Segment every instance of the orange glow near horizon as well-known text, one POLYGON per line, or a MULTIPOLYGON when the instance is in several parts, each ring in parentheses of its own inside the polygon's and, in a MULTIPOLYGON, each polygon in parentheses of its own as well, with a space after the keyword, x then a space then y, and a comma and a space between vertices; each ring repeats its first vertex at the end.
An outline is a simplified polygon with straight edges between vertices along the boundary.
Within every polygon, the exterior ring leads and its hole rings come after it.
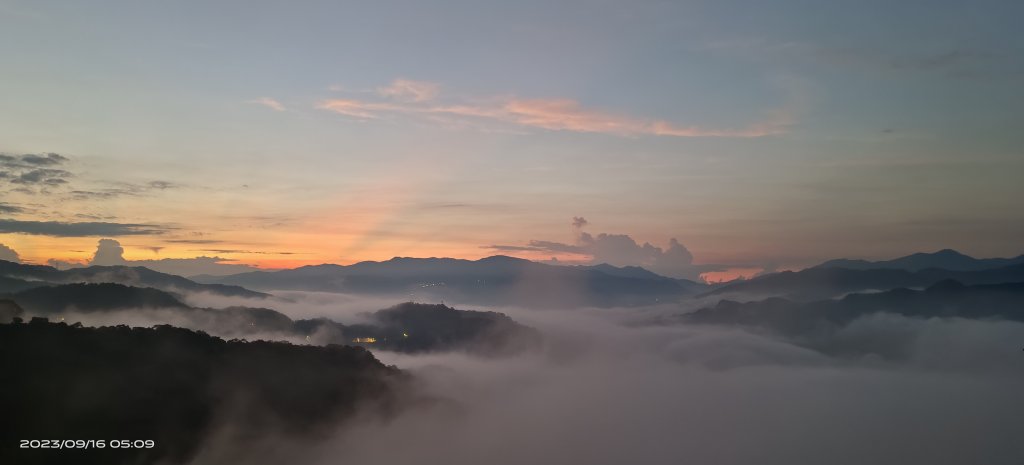
MULTIPOLYGON (((496 255, 506 255, 536 261, 548 261, 554 259, 565 264, 581 264, 587 262, 589 257, 576 254, 563 254, 529 251, 505 251, 472 245, 450 241, 425 241, 401 237, 376 238, 369 242, 364 235, 372 235, 372 226, 366 225, 360 228, 364 234, 338 233, 273 233, 273 243, 262 242, 257 245, 244 242, 235 243, 221 242, 211 246, 175 243, 152 237, 152 246, 135 237, 114 237, 124 250, 123 259, 130 261, 216 257, 223 259, 224 264, 248 265, 261 269, 281 269, 323 264, 349 265, 365 261, 384 261, 396 257, 478 259, 496 255)), ((0 235, 0 243, 7 243, 18 252, 22 262, 32 264, 47 264, 50 259, 87 266, 97 250, 98 237, 72 238, 59 238, 17 235, 0 235)))

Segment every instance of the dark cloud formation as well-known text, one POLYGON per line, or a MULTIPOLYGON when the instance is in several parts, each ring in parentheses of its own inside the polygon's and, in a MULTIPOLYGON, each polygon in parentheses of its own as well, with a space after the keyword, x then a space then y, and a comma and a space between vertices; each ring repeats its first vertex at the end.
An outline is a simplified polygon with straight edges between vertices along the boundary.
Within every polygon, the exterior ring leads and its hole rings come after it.
POLYGON ((207 245, 223 243, 224 241, 220 240, 208 239, 168 239, 164 242, 173 243, 189 244, 202 245, 207 245))
POLYGON ((0 244, 0 260, 3 260, 11 262, 20 263, 20 258, 17 252, 13 249, 1 243, 0 244))
POLYGON ((57 184, 62 184, 68 182, 64 179, 73 176, 69 171, 58 169, 35 169, 21 173, 16 177, 12 178, 10 182, 17 184, 27 184, 31 185, 43 183, 52 185, 57 184))
POLYGON ((116 216, 110 215, 102 215, 82 213, 76 213, 74 216, 77 218, 92 220, 111 220, 116 219, 116 216))
POLYGON ((0 168, 9 169, 31 169, 43 166, 54 166, 66 163, 69 159, 61 155, 55 153, 41 154, 30 154, 16 155, 0 153, 0 168))
POLYGON ((73 186, 71 180, 77 176, 64 167, 71 161, 68 157, 54 153, 45 154, 26 154, 20 155, 0 154, 0 179, 6 179, 15 188, 10 191, 31 195, 69 195, 72 200, 100 200, 126 196, 139 196, 155 190, 164 190, 180 187, 179 185, 168 181, 156 180, 143 183, 118 182, 114 183, 105 182, 101 184, 113 186, 97 189, 84 189, 73 186), (71 190, 50 190, 57 187, 65 187, 71 190))
POLYGON ((572 226, 575 228, 580 229, 584 227, 590 223, 583 217, 573 217, 572 226))
MULTIPOLYGON (((154 260, 127 260, 123 257, 124 249, 118 240, 105 238, 98 242, 97 249, 89 264, 107 266, 119 265, 130 266, 142 266, 156 271, 183 276, 206 275, 225 275, 258 270, 257 268, 243 264, 227 263, 232 260, 219 257, 169 258, 154 260)), ((64 263, 53 264, 60 268, 64 263)), ((152 246, 146 248, 152 250, 152 246)), ((68 268, 74 266, 64 266, 68 268)))
POLYGON ((11 185, 20 185, 20 191, 34 193, 32 186, 48 187, 59 186, 68 183, 67 178, 73 177, 72 173, 59 167, 69 161, 67 157, 53 153, 47 154, 28 154, 20 155, 0 154, 0 179, 6 179, 11 185))
POLYGON ((141 184, 119 182, 110 187, 101 189, 87 190, 74 190, 69 193, 73 199, 80 200, 108 199, 126 196, 140 196, 145 195, 153 191, 161 191, 180 187, 179 185, 170 182, 157 180, 141 184))
POLYGON ((49 166, 62 164, 68 161, 67 157, 54 153, 50 153, 43 155, 28 154, 22 155, 20 161, 25 164, 39 166, 49 166))
POLYGON ((538 251, 538 248, 529 246, 502 245, 491 245, 489 246, 481 246, 481 248, 490 249, 500 251, 516 252, 519 251, 538 251))
POLYGON ((0 213, 7 214, 12 214, 21 213, 26 210, 22 207, 6 203, 0 203, 0 213))
POLYGON ((580 254, 587 253, 586 248, 582 246, 549 241, 535 240, 531 240, 528 246, 530 250, 549 252, 556 252, 580 254))
POLYGON ((179 187, 178 185, 167 181, 162 181, 156 180, 158 181, 152 181, 146 184, 146 186, 152 189, 158 189, 162 190, 165 189, 175 188, 179 187))
POLYGON ((162 234, 172 228, 165 226, 150 224, 99 222, 69 222, 47 221, 23 221, 8 219, 0 219, 0 233, 9 233, 63 237, 116 236, 149 235, 157 235, 162 234))

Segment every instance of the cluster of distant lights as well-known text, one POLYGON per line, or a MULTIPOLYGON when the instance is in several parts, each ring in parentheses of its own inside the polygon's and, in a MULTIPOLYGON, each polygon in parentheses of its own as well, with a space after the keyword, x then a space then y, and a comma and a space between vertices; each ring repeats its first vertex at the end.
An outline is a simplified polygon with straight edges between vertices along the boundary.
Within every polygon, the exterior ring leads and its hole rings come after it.
MULTIPOLYGON (((362 344, 365 343, 376 343, 378 340, 374 337, 359 337, 352 339, 352 343, 362 344)), ((402 332, 402 338, 408 338, 409 334, 406 332, 402 332)), ((304 337, 306 341, 310 341, 312 337, 308 335, 304 337)), ((255 324, 254 322, 250 322, 250 326, 254 326, 255 324)), ((64 317, 60 317, 60 321, 64 321, 64 317)), ((386 343, 386 338, 384 340, 386 343)))
MULTIPOLYGON (((378 341, 376 337, 357 337, 352 340, 353 343, 374 343, 378 341)), ((408 338, 409 336, 407 332, 403 332, 402 335, 403 338, 408 338)))

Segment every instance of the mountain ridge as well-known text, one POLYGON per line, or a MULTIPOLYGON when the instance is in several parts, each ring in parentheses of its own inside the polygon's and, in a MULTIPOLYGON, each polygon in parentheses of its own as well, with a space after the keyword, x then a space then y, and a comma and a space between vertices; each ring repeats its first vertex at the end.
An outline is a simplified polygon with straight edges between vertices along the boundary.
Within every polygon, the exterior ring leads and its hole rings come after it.
POLYGON ((269 294, 253 291, 240 286, 209 283, 199 283, 181 276, 156 271, 145 267, 117 265, 113 266, 93 266, 60 270, 51 266, 24 264, 0 260, 0 292, 15 292, 35 287, 75 283, 112 283, 153 288, 172 293, 193 292, 205 292, 224 296, 252 298, 267 298, 269 294))
POLYGON ((698 297, 724 296, 731 294, 745 294, 757 297, 785 297, 795 300, 813 300, 837 297, 847 293, 874 290, 882 291, 902 287, 912 288, 926 287, 941 281, 953 279, 967 285, 994 284, 1009 282, 1024 282, 1024 263, 997 268, 968 271, 961 271, 929 268, 913 272, 905 270, 888 268, 863 270, 843 268, 815 267, 797 271, 786 271, 762 276, 725 285, 700 295, 698 297))
POLYGON ((584 306, 646 305, 689 296, 707 288, 705 284, 662 276, 638 267, 616 267, 605 264, 590 266, 557 266, 501 255, 497 255, 475 260, 430 257, 426 258, 396 257, 385 261, 365 261, 346 266, 325 264, 278 271, 257 271, 217 277, 209 276, 193 277, 201 282, 239 285, 249 288, 269 290, 292 290, 376 294, 401 293, 416 297, 451 299, 473 304, 528 304, 584 306))
POLYGON ((134 317, 149 324, 173 324, 195 330, 202 330, 221 337, 281 337, 321 344, 363 345, 369 348, 406 352, 424 352, 444 350, 465 350, 476 354, 494 356, 521 352, 539 346, 541 333, 499 312, 454 309, 445 305, 406 302, 383 309, 365 312, 361 323, 344 324, 325 318, 294 320, 285 314, 270 308, 234 306, 216 309, 190 306, 178 300, 172 294, 153 288, 133 287, 115 283, 73 283, 31 289, 7 295, 0 294, 0 323, 24 316, 55 317, 84 320, 109 321, 102 314, 134 317))
POLYGON ((873 261, 858 259, 832 259, 815 266, 814 268, 878 269, 900 269, 908 271, 918 271, 931 268, 936 268, 954 271, 978 271, 1024 263, 1024 254, 1009 258, 976 258, 948 248, 933 252, 919 252, 889 260, 873 261))

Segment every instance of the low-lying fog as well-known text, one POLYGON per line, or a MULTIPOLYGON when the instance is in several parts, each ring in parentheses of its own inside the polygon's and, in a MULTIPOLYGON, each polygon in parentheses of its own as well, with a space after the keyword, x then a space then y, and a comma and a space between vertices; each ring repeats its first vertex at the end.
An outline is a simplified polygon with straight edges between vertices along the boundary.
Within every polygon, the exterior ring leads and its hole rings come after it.
MULTIPOLYGON (((367 418, 338 429, 332 436, 308 442, 260 441, 242 450, 211 440, 193 463, 394 464, 683 464, 1024 464, 1024 402, 1019 401, 1024 388, 1024 324, 959 320, 917 320, 881 314, 861 319, 839 331, 826 342, 859 348, 866 355, 837 359, 768 335, 708 326, 661 326, 637 324, 636 312, 665 313, 662 309, 544 310, 495 308, 545 333, 544 350, 512 358, 479 358, 463 353, 412 355, 376 352, 378 359, 414 373, 421 393, 449 400, 410 408, 390 420, 367 418)), ((398 301, 371 301, 330 294, 288 293, 286 302, 261 303, 297 318, 327 316, 343 322, 398 301)), ((194 305, 223 306, 227 302, 191 301, 194 305)))

